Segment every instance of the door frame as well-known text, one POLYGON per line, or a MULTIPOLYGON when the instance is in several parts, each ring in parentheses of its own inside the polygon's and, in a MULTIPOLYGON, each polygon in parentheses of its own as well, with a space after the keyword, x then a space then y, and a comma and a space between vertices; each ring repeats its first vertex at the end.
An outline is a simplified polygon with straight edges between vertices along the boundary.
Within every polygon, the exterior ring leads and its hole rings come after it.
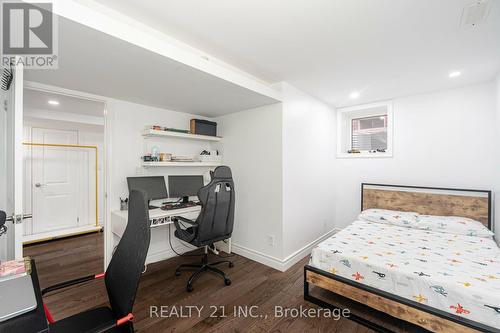
POLYGON ((108 104, 111 99, 101 96, 87 93, 50 85, 29 81, 24 81, 24 89, 28 89, 38 91, 51 93, 102 103, 104 107, 103 113, 104 121, 104 139, 102 156, 103 158, 104 197, 103 212, 104 244, 104 265, 103 269, 105 270, 112 256, 112 250, 109 245, 113 243, 111 228, 111 215, 109 210, 108 193, 110 192, 109 171, 109 159, 111 148, 109 131, 108 104))
POLYGON ((23 139, 24 109, 23 101, 24 103, 24 68, 23 63, 18 61, 20 57, 16 56, 16 65, 12 66, 14 78, 12 89, 14 93, 13 99, 14 115, 14 136, 13 140, 14 174, 14 196, 13 200, 14 210, 13 215, 17 217, 21 217, 21 223, 18 221, 13 221, 14 231, 14 259, 20 259, 23 257, 23 243, 22 245, 23 232, 22 217, 24 212, 23 201, 23 190, 24 192, 23 181, 24 174, 23 161, 24 156, 22 143, 23 139))

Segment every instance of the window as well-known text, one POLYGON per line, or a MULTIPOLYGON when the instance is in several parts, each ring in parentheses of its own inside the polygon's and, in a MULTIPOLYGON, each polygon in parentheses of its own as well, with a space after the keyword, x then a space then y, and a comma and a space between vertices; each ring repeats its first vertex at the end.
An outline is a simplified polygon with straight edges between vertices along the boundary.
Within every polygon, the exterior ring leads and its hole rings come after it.
POLYGON ((351 149, 359 151, 385 151, 387 148, 387 115, 380 115, 376 116, 352 119, 351 124, 351 149))
POLYGON ((389 102, 385 102, 338 109, 338 140, 337 157, 388 157, 392 156, 392 104, 389 102))

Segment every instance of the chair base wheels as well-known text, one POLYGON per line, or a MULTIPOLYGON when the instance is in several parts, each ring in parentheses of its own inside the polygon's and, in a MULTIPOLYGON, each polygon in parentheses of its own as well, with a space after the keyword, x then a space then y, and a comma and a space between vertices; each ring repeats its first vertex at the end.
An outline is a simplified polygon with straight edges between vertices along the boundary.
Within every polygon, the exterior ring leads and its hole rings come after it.
POLYGON ((177 267, 175 272, 175 276, 180 276, 182 270, 193 270, 195 271, 191 276, 188 281, 186 287, 187 292, 191 292, 194 290, 193 285, 194 282, 203 272, 208 271, 214 273, 218 275, 224 279, 224 284, 227 286, 231 285, 231 281, 227 275, 222 271, 215 267, 220 264, 227 263, 231 269, 235 265, 231 262, 226 260, 213 263, 208 263, 208 257, 209 256, 205 255, 202 260, 201 264, 183 264, 177 267))

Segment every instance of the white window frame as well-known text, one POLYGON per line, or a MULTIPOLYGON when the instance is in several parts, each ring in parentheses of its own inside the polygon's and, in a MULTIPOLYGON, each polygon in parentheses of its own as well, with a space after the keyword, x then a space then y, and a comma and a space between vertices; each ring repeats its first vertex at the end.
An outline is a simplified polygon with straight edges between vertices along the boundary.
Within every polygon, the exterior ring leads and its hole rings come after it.
POLYGON ((385 158, 393 156, 393 125, 394 121, 393 112, 393 105, 392 101, 385 101, 380 102, 340 108, 337 109, 337 158, 385 158), (372 153, 368 152, 354 153, 347 153, 347 149, 351 149, 352 139, 352 120, 358 118, 384 115, 387 114, 387 148, 385 152, 378 152, 372 153), (381 113, 381 109, 385 108, 386 111, 381 113))

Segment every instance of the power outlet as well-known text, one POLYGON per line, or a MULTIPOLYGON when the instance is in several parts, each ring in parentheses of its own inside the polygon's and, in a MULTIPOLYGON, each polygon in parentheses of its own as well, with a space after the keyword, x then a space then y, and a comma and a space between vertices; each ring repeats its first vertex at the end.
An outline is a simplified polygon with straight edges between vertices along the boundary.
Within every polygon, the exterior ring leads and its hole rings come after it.
POLYGON ((267 239, 268 243, 269 246, 274 247, 275 245, 275 236, 273 235, 268 235, 267 239))

